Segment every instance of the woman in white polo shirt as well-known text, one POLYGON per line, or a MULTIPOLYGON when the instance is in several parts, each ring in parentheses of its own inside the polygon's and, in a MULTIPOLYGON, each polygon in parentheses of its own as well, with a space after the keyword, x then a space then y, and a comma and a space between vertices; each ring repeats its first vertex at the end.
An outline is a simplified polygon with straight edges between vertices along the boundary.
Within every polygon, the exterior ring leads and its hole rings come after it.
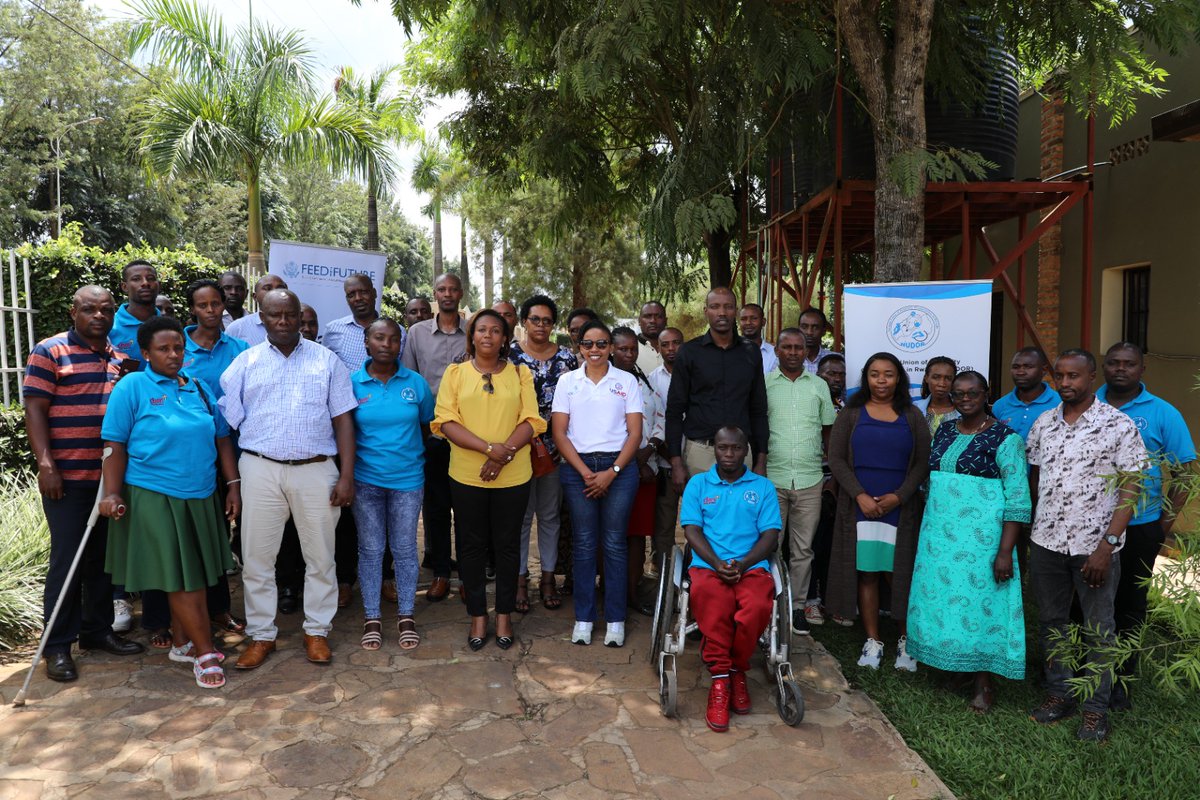
POLYGON ((572 519, 575 625, 571 641, 589 645, 596 616, 595 591, 598 547, 603 551, 606 580, 604 584, 604 615, 607 625, 605 645, 618 647, 623 645, 626 612, 627 524, 639 483, 636 456, 641 437, 643 407, 640 387, 633 375, 608 364, 612 348, 612 332, 600 321, 589 321, 579 333, 581 367, 560 377, 553 403, 551 425, 555 443, 562 458, 559 476, 572 519))

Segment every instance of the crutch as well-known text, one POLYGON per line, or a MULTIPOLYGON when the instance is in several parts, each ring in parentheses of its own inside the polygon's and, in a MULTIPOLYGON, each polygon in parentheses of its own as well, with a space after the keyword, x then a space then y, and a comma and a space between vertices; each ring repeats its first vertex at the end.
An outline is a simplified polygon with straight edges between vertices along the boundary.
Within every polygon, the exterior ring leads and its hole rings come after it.
MULTIPOLYGON (((68 572, 61 591, 55 603, 49 620, 46 624, 37 649, 23 685, 14 699, 13 707, 24 707, 27 692, 34 673, 42 657, 45 645, 59 613, 64 599, 71 584, 86 546, 99 517, 99 506, 104 493, 104 481, 102 476, 93 507, 83 536, 68 572)), ((111 447, 105 447, 102 454, 102 464, 110 455, 112 451, 111 447)), ((118 509, 123 513, 123 506, 118 509)))

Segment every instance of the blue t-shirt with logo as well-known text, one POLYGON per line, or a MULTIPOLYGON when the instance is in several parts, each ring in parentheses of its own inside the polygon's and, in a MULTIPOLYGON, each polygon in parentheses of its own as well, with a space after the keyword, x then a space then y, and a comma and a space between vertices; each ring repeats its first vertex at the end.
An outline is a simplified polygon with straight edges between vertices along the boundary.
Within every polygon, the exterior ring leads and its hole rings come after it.
MULTIPOLYGON (((747 469, 732 483, 719 478, 718 469, 715 465, 707 471, 694 476, 689 480, 682 497, 680 515, 681 526, 694 525, 700 527, 716 555, 724 561, 744 557, 765 531, 782 529, 782 521, 775 487, 770 480, 747 469)), ((714 568, 693 552, 691 566, 706 569, 714 568)), ((750 569, 769 567, 765 560, 753 565, 750 569)))
POLYGON ((123 443, 129 453, 124 483, 180 499, 202 499, 211 496, 216 488, 216 437, 228 437, 229 429, 217 406, 216 399, 203 383, 193 378, 181 387, 177 379, 159 375, 146 364, 142 371, 125 375, 110 393, 101 432, 102 440, 123 443))
POLYGON ((225 394, 220 384, 220 377, 238 355, 250 346, 245 342, 223 332, 210 350, 198 345, 191 337, 198 326, 185 327, 185 353, 182 370, 186 375, 202 380, 218 400, 225 394))
MULTIPOLYGON (((1196 459, 1197 455, 1189 430, 1180 412, 1166 401, 1152 394, 1141 384, 1141 393, 1118 408, 1135 423, 1150 458, 1150 466, 1145 475, 1137 509, 1130 525, 1139 525, 1157 521, 1161 517, 1162 495, 1162 462, 1166 461, 1172 471, 1196 459)), ((1107 403, 1107 383, 1095 393, 1099 401, 1107 403)))
POLYGON ((354 416, 356 436, 355 480, 361 482, 396 491, 414 491, 424 485, 424 439, 420 425, 430 423, 434 419, 435 398, 426 380, 419 374, 405 367, 397 361, 397 373, 385 383, 369 375, 365 365, 351 376, 352 388, 359 404, 354 416))
MULTIPOLYGON (((122 303, 116 312, 113 325, 108 337, 110 344, 129 358, 134 359, 140 363, 143 359, 137 340, 138 331, 143 322, 131 314, 128 309, 128 303, 122 303)), ((155 307, 155 315, 161 315, 160 311, 155 307)))
POLYGON ((1029 404, 1018 399, 1015 389, 997 400, 992 406, 992 413, 994 417, 1016 431, 1023 439, 1027 439, 1033 424, 1043 412, 1056 408, 1061 402, 1059 394, 1047 384, 1042 382, 1043 392, 1029 404))

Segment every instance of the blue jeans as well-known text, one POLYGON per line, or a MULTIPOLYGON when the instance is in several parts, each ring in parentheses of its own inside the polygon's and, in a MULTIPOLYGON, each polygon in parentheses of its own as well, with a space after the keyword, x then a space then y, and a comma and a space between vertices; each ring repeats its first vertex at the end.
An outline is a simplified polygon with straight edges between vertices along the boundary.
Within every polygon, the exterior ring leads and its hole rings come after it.
MULTIPOLYGON (((604 587, 604 616, 606 623, 623 622, 626 617, 627 563, 628 554, 626 541, 628 520, 639 485, 637 470, 631 465, 615 477, 604 497, 595 499, 585 497, 583 477, 565 461, 559 467, 562 489, 572 520, 572 534, 575 619, 581 622, 596 621, 595 581, 597 570, 597 549, 602 547, 605 576, 604 587)), ((609 469, 616 460, 618 453, 581 453, 580 457, 590 470, 597 473, 609 469)))
POLYGON ((358 532, 358 578, 366 619, 379 619, 384 549, 390 546, 394 564, 399 616, 413 615, 419 566, 417 554, 416 531, 423 498, 423 488, 409 491, 392 490, 356 481, 353 510, 358 532))

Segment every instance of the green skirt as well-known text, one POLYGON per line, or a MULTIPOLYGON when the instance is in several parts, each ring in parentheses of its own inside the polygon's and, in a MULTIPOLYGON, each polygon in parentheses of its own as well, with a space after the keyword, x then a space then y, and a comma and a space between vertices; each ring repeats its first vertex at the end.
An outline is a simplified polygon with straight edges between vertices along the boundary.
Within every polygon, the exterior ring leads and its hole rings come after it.
POLYGON ((115 585, 123 585, 127 591, 160 590, 168 592, 201 590, 213 585, 233 564, 226 526, 217 493, 202 499, 181 499, 127 484, 124 495, 128 512, 120 519, 109 523, 105 566, 115 585))

